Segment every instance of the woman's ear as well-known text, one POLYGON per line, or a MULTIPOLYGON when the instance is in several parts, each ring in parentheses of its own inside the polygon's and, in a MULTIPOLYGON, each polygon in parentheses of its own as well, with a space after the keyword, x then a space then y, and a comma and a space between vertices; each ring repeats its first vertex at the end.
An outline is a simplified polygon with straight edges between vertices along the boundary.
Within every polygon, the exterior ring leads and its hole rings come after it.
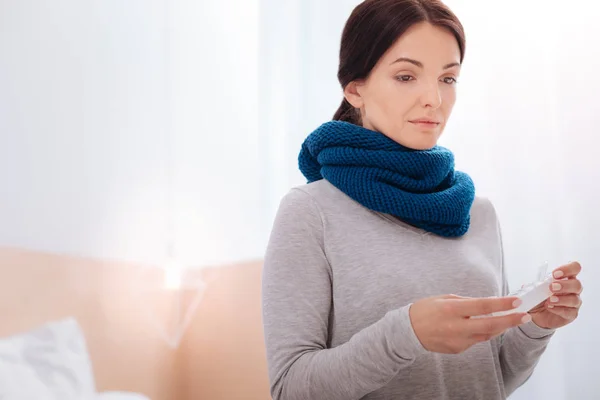
POLYGON ((362 84, 357 81, 353 81, 348 84, 344 89, 344 95, 347 101, 355 108, 360 109, 363 107, 364 103, 363 99, 361 95, 362 90, 362 84))

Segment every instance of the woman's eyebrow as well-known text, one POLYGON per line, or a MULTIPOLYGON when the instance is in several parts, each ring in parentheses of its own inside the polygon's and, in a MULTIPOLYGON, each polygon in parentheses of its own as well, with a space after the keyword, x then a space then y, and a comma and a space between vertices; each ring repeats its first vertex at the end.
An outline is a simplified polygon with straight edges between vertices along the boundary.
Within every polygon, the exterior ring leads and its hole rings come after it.
MULTIPOLYGON (((402 62, 407 62, 413 64, 419 68, 423 68, 423 63, 419 61, 410 58, 404 57, 400 57, 390 64, 391 65, 395 63, 402 62)), ((445 65, 444 65, 443 69, 447 69, 451 68, 455 66, 460 66, 460 63, 456 62, 452 62, 445 65)))

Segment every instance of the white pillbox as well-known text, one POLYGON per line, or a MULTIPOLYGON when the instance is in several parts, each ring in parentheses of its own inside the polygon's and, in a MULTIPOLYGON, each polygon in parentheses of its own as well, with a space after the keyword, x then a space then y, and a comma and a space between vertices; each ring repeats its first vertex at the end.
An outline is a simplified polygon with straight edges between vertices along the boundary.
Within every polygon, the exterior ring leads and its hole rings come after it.
POLYGON ((548 263, 546 262, 539 267, 537 281, 522 286, 519 290, 510 293, 505 297, 518 297, 522 302, 519 307, 506 311, 497 312, 486 315, 473 316, 469 318, 482 318, 492 316, 501 316, 519 313, 527 313, 538 305, 546 300, 553 295, 550 287, 554 279, 550 272, 548 274, 548 263))
POLYGON ((517 296, 523 303, 518 307, 511 310, 493 313, 492 316, 501 316, 516 313, 524 313, 528 312, 539 304, 543 302, 553 295, 550 286, 553 281, 553 277, 550 275, 541 280, 524 286, 517 291, 508 295, 508 297, 517 296))

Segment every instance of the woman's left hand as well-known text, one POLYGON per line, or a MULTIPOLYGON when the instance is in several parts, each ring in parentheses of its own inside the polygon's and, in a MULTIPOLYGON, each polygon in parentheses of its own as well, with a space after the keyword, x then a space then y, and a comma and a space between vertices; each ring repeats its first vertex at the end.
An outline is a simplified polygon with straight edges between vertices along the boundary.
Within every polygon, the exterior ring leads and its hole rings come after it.
POLYGON ((553 296, 533 309, 529 312, 534 323, 542 328, 553 329, 562 327, 572 322, 577 318, 582 302, 580 296, 583 289, 582 283, 577 277, 581 271, 581 265, 577 262, 573 262, 560 267, 553 271, 554 280, 551 284, 551 289, 553 296))

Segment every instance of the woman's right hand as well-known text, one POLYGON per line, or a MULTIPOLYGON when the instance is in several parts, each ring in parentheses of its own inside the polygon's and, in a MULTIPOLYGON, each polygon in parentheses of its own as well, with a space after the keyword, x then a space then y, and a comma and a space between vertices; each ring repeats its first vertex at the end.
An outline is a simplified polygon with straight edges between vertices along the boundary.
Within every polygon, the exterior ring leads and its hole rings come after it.
POLYGON ((503 316, 492 317, 486 315, 497 312, 511 310, 518 307, 520 300, 516 297, 476 298, 468 298, 451 295, 427 298, 417 301, 411 305, 409 314, 414 331, 421 343, 428 351, 442 353, 455 354, 461 353, 477 343, 487 341, 501 334, 508 329, 530 321, 532 317, 526 313, 516 313, 503 316))

